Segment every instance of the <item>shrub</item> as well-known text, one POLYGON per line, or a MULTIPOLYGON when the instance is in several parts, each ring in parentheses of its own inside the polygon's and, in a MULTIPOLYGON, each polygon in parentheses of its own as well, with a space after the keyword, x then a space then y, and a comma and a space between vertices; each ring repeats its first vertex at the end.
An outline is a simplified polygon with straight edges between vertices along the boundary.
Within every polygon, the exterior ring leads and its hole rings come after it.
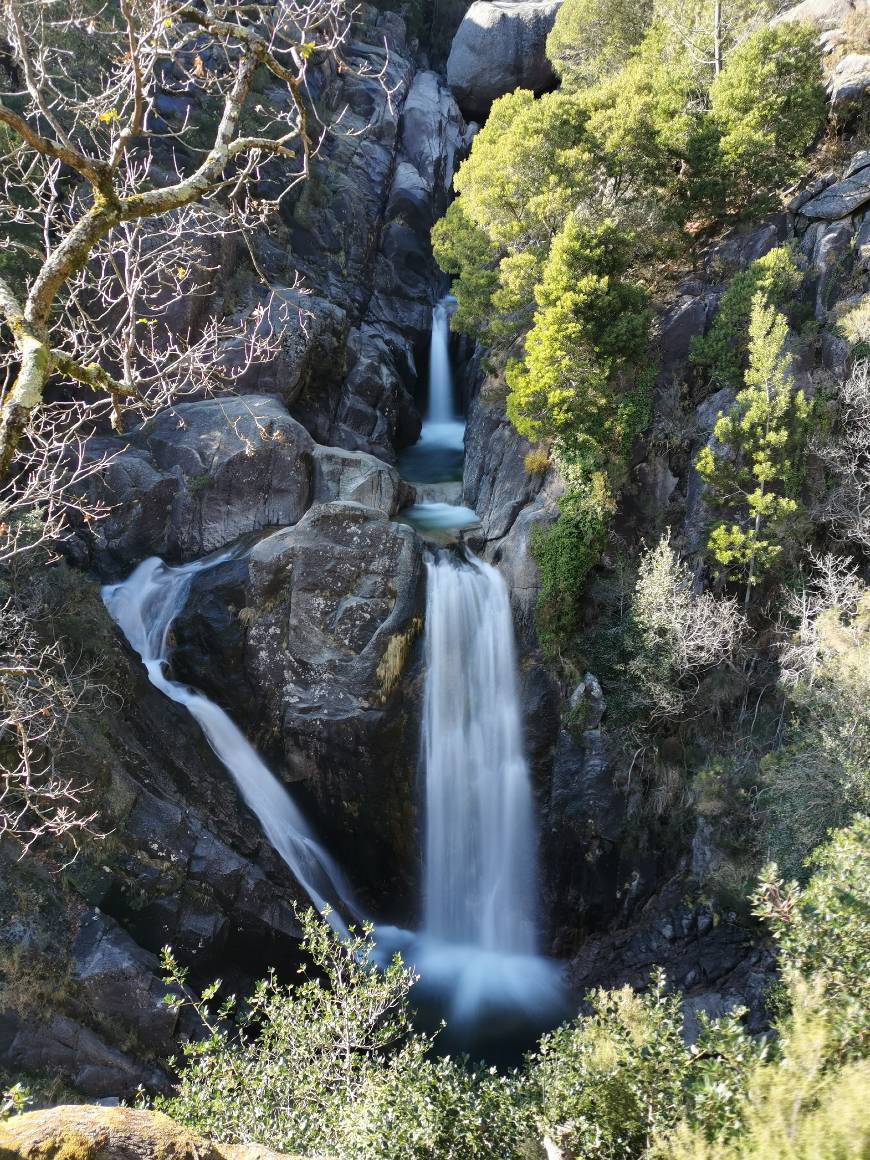
POLYGON ((801 875, 807 858, 829 829, 846 824, 856 811, 870 814, 870 637, 870 595, 849 568, 839 567, 828 557, 816 577, 790 600, 789 610, 799 625, 782 656, 783 677, 790 714, 781 746, 761 762, 765 788, 760 803, 765 812, 770 853, 788 875, 801 875))
MULTIPOLYGON (((847 1056, 866 1057, 870 1048, 868 1016, 870 1012, 870 817, 861 814, 849 828, 835 831, 828 842, 817 850, 812 859, 813 874, 805 888, 782 882, 775 865, 766 867, 754 900, 757 914, 770 924, 778 945, 781 964, 790 980, 799 979, 815 988, 829 1016, 831 1049, 826 1060, 833 1063, 847 1056)), ((804 990, 793 996, 793 1009, 809 997, 804 990)))
POLYGON ((548 452, 545 447, 540 447, 530 450, 524 457, 524 469, 528 475, 542 475, 549 469, 550 463, 550 457, 548 452))
POLYGON ((716 1023, 701 1022, 701 1036, 691 1047, 684 1044, 680 996, 666 994, 664 976, 658 973, 648 991, 639 995, 627 987, 616 991, 598 991, 587 997, 592 1013, 545 1036, 532 1063, 532 1074, 541 1091, 541 1114, 545 1136, 559 1143, 563 1154, 625 1160, 644 1155, 652 1136, 675 1125, 687 1112, 702 1119, 710 1135, 732 1127, 747 1065, 763 1053, 738 1028, 742 1011, 716 1023))
POLYGON ((668 536, 664 536, 656 547, 643 556, 630 608, 626 642, 629 650, 626 677, 636 697, 653 718, 678 716, 697 692, 700 674, 734 657, 745 629, 745 622, 734 598, 717 598, 709 593, 695 592, 691 573, 673 551, 668 536))
MULTIPOLYGON (((710 89, 710 120, 717 142, 716 170, 720 185, 709 206, 715 217, 747 217, 772 210, 779 204, 780 191, 801 174, 804 156, 822 129, 827 110, 816 28, 800 22, 792 22, 760 29, 736 47, 710 89)), ((696 201, 703 203, 702 189, 708 175, 702 174, 689 194, 696 201)))
POLYGON ((863 359, 854 365, 850 373, 838 388, 834 422, 831 430, 816 436, 814 449, 826 470, 825 491, 813 511, 814 520, 824 524, 840 543, 852 545, 865 552, 870 551, 870 360, 863 359))
POLYGON ((644 290, 620 278, 627 268, 631 238, 611 220, 590 228, 571 218, 552 244, 535 296, 538 305, 532 329, 526 339, 524 360, 510 363, 505 376, 510 390, 507 412, 518 432, 531 439, 561 436, 570 441, 577 435, 605 446, 622 435, 613 429, 614 397, 619 391, 618 377, 627 373, 645 354, 648 343, 649 317, 644 290))
POLYGON ((753 301, 757 294, 762 294, 766 303, 781 311, 786 310, 793 301, 802 279, 791 250, 787 247, 777 247, 735 275, 721 299, 712 325, 707 335, 693 339, 690 359, 700 368, 707 371, 712 385, 739 389, 746 363, 748 331, 753 301))
POLYGON ((587 88, 623 66, 634 48, 642 39, 651 7, 636 0, 566 0, 557 13, 555 22, 547 40, 547 55, 565 85, 587 88))
POLYGON ((787 324, 760 292, 753 298, 749 330, 749 366, 745 374, 745 386, 726 415, 720 413, 713 430, 714 443, 704 448, 697 457, 696 468, 706 484, 710 500, 720 518, 713 525, 707 545, 713 559, 728 576, 746 576, 745 605, 749 603, 752 588, 780 555, 787 537, 793 531, 800 508, 797 496, 800 479, 809 406, 802 392, 795 389, 785 345, 787 324))
POLYGON ((551 646, 568 638, 579 626, 580 600, 584 585, 591 569, 597 564, 607 540, 607 530, 613 509, 613 499, 605 477, 600 472, 594 474, 584 490, 569 491, 558 500, 559 518, 548 528, 536 527, 532 531, 531 548, 540 572, 541 585, 536 619, 543 644, 551 646))

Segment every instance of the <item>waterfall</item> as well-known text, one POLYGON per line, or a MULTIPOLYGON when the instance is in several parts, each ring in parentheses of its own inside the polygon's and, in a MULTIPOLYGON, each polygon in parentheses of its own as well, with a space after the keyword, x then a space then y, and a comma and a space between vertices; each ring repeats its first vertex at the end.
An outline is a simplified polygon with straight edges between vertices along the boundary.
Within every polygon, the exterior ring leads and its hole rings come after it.
POLYGON ((103 587, 102 596, 108 611, 145 665, 151 683, 172 700, 188 709, 200 726, 208 742, 234 780, 244 801, 258 818, 266 836, 319 911, 331 908, 330 922, 337 931, 347 932, 334 908, 339 905, 345 913, 359 917, 347 884, 337 865, 319 843, 287 791, 273 775, 226 713, 202 694, 166 676, 172 622, 184 607, 194 574, 230 558, 229 552, 179 567, 170 567, 154 556, 141 563, 125 582, 103 587))
POLYGON ((504 581, 494 568, 470 556, 462 566, 447 552, 427 563, 426 666, 423 732, 426 820, 424 903, 424 932, 434 938, 510 954, 532 955, 537 951, 534 816, 528 767, 524 758, 511 610, 504 581))
POLYGON ((429 403, 426 418, 427 423, 445 425, 456 421, 453 403, 453 387, 449 355, 449 321, 455 299, 448 297, 438 302, 433 308, 429 363, 429 403))
POLYGON ((557 1024, 568 1012, 560 967, 538 953, 535 824, 529 772, 524 756, 512 618, 506 586, 497 570, 474 557, 442 552, 428 562, 422 750, 425 809, 423 925, 418 933, 378 925, 375 931, 382 963, 396 952, 421 976, 416 990, 420 1004, 448 1022, 440 1042, 453 1049, 498 1056, 506 1044, 530 1044, 543 1028, 557 1024))

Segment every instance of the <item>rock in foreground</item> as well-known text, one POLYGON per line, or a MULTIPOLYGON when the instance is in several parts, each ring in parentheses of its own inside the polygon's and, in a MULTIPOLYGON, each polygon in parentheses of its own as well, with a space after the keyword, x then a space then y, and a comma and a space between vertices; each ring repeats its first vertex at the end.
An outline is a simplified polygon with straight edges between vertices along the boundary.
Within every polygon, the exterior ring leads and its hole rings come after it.
POLYGON ((87 1105, 67 1105, 17 1116, 0 1126, 0 1160, 114 1160, 279 1160, 284 1155, 258 1145, 218 1145, 208 1142, 161 1113, 121 1107, 109 1108, 87 1105))

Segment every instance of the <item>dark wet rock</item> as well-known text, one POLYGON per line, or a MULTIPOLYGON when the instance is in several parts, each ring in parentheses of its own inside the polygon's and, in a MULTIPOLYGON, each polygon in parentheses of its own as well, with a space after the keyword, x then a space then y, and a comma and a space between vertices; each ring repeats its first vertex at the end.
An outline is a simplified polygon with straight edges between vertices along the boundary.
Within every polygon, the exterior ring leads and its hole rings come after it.
POLYGON ((660 376, 665 379, 684 363, 688 357, 692 340, 705 334, 716 300, 706 293, 681 295, 674 304, 658 321, 656 337, 661 359, 660 376))
POLYGON ((625 821, 625 797, 616 789, 606 754, 604 734, 599 726, 584 727, 580 722, 569 731, 564 728, 558 738, 549 796, 542 813, 542 857, 548 912, 551 916, 556 954, 564 954, 588 933, 607 924, 620 909, 619 890, 625 875, 620 847, 625 821))
POLYGON ((245 657, 251 681, 266 701, 266 719, 281 742, 287 777, 315 802, 326 841, 339 858, 351 860, 362 878, 386 893, 413 866, 415 843, 413 824, 414 764, 418 739, 408 720, 408 693, 401 679, 421 630, 422 552, 414 532, 371 510, 348 502, 314 508, 295 528, 275 533, 255 546, 250 555, 250 620, 245 657))
POLYGON ((354 879, 386 906, 407 908, 416 859, 415 774, 419 737, 416 661, 422 627, 422 547, 413 530, 360 503, 339 501, 313 507, 298 524, 263 537, 234 563, 201 573, 175 631, 179 645, 173 659, 178 676, 203 690, 246 726, 278 777, 286 782, 340 863, 353 868, 354 879), (212 631, 222 638, 209 646, 212 631))
POLYGON ((766 1029, 769 1017, 765 1005, 766 994, 776 968, 771 950, 759 942, 756 928, 742 924, 736 918, 713 911, 708 904, 693 905, 685 901, 685 882, 677 876, 630 921, 621 928, 590 936, 570 962, 569 981, 578 997, 599 986, 618 987, 627 984, 638 990, 648 986, 653 969, 664 968, 669 988, 683 992, 686 1036, 690 1041, 697 1035, 697 1013, 703 1011, 723 1013, 738 1007, 747 1007, 746 1028, 751 1034, 766 1029))
POLYGON ((454 37, 446 67, 448 83, 465 115, 478 119, 484 118, 495 99, 519 87, 541 92, 554 85, 555 76, 546 55, 546 42, 562 0, 475 0, 466 13, 454 37))
POLYGON ((475 510, 481 519, 484 556, 499 568, 508 584, 520 648, 534 648, 537 642, 534 614, 540 587, 538 570, 531 551, 531 532, 536 525, 545 526, 557 517, 556 500, 563 491, 563 486, 553 470, 541 474, 528 474, 523 459, 532 446, 516 432, 505 415, 503 403, 497 400, 489 401, 479 395, 470 404, 466 432, 463 502, 475 510))
POLYGON ((113 1095, 132 1097, 141 1085, 153 1090, 166 1090, 169 1086, 167 1077, 160 1068, 143 1063, 128 1053, 112 1046, 87 1027, 73 1019, 57 1014, 42 1021, 31 1018, 23 1019, 13 1014, 0 1014, 0 1057, 8 1068, 29 1074, 60 1073, 82 1094, 94 1096, 113 1095))
POLYGON ((411 500, 411 493, 387 464, 365 453, 357 454, 319 446, 276 397, 249 395, 185 403, 163 411, 123 439, 105 438, 90 441, 89 452, 93 457, 112 456, 102 475, 91 483, 92 494, 112 508, 107 518, 93 525, 83 537, 88 553, 108 575, 123 574, 144 556, 157 555, 172 561, 189 560, 223 547, 245 535, 267 527, 295 524, 313 503, 342 498, 359 500, 391 515, 411 500))

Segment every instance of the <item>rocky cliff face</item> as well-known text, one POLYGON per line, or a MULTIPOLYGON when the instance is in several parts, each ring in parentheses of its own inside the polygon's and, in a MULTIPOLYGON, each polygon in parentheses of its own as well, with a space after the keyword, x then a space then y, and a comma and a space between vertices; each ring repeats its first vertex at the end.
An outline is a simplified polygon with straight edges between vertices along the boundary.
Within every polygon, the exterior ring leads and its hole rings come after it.
MULTIPOLYGON (((315 97, 332 110, 346 109, 341 132, 328 140, 311 181, 284 205, 282 221, 257 243, 257 258, 278 288, 264 324, 280 328, 281 349, 245 373, 238 397, 184 402, 133 432, 92 442, 91 453, 115 455, 93 490, 111 509, 104 522, 79 531, 51 582, 50 618, 104 682, 107 694, 82 715, 72 769, 93 782, 102 832, 69 867, 22 864, 2 845, 0 1063, 15 1070, 58 1070, 88 1095, 130 1095, 140 1082, 158 1088, 179 1027, 162 1004, 157 953, 168 942, 202 973, 247 978, 292 960, 299 887, 270 846, 187 713, 155 691, 101 606, 96 578, 117 580, 148 554, 179 563, 236 544, 235 556, 197 577, 174 630, 173 675, 202 689, 231 714, 303 805, 369 907, 382 918, 413 918, 423 550, 412 530, 391 520, 413 497, 392 464, 420 428, 415 396, 428 339, 431 305, 444 289, 427 245, 429 228, 442 211, 470 130, 439 75, 415 68, 399 18, 366 8, 347 57, 385 71, 386 84, 324 66, 314 80, 315 97), (292 285, 299 270, 309 294, 292 285)), ((563 485, 554 469, 530 475, 523 461, 529 449, 504 416, 504 384, 470 373, 463 499, 482 519, 476 546, 508 582, 520 646, 527 744, 534 767, 551 946, 567 958, 577 991, 598 983, 643 982, 650 966, 663 962, 697 1007, 717 1011, 740 994, 758 1007, 767 962, 737 923, 717 927, 707 905, 685 903, 686 886, 717 853, 709 826, 675 840, 664 826, 636 835, 631 782, 613 756, 603 692, 593 672, 567 680, 540 651, 533 617, 539 585, 531 529, 554 519, 563 485)), ((671 523, 689 552, 699 549, 704 496, 691 464, 725 399, 698 388, 687 374, 688 344, 711 324, 726 277, 785 239, 794 241, 806 259, 805 298, 820 327, 800 359, 808 387, 841 372, 848 353, 834 326, 838 306, 853 294, 850 278, 870 272, 870 155, 860 154, 795 197, 787 212, 713 249, 699 271, 662 304, 656 324, 661 366, 651 436, 638 442, 619 514, 619 533, 630 543, 671 523)), ((195 308, 251 317, 259 300, 235 253, 221 249, 215 296, 195 308)), ((550 84, 551 77, 528 78, 522 29, 506 39, 498 84, 550 84)), ((555 5, 519 3, 486 8, 520 10, 549 19, 555 5)))
MULTIPOLYGON (((250 981, 267 965, 293 962, 294 904, 307 902, 186 712, 155 691, 100 603, 97 579, 119 579, 150 554, 178 563, 236 544, 234 559, 199 575, 175 630, 174 671, 221 702, 288 784, 337 858, 347 863, 362 901, 384 917, 410 920, 416 871, 417 656, 422 625, 422 548, 412 530, 389 519, 414 496, 389 463, 420 431, 415 396, 434 303, 443 291, 429 248, 429 228, 443 210, 470 132, 441 77, 415 67, 400 17, 365 8, 345 56, 369 76, 324 65, 312 76, 312 97, 342 120, 324 147, 311 181, 283 205, 281 221, 255 242, 257 258, 276 290, 262 324, 281 331, 275 358, 247 369, 236 397, 184 402, 124 436, 94 439, 88 454, 112 456, 111 466, 89 485, 110 510, 105 521, 81 528, 46 583, 48 618, 86 664, 93 664, 106 691, 80 715, 69 771, 90 781, 101 839, 87 839, 72 865, 17 864, 14 851, 2 849, 0 1067, 59 1073, 88 1095, 130 1095, 140 1083, 159 1088, 178 1028, 163 1004, 156 953, 168 942, 205 977, 217 973, 250 981)), ((237 247, 216 250, 214 294, 180 307, 178 326, 197 328, 210 312, 250 320, 260 298, 237 247)), ((241 346, 223 351, 228 365, 243 357, 241 346)))

